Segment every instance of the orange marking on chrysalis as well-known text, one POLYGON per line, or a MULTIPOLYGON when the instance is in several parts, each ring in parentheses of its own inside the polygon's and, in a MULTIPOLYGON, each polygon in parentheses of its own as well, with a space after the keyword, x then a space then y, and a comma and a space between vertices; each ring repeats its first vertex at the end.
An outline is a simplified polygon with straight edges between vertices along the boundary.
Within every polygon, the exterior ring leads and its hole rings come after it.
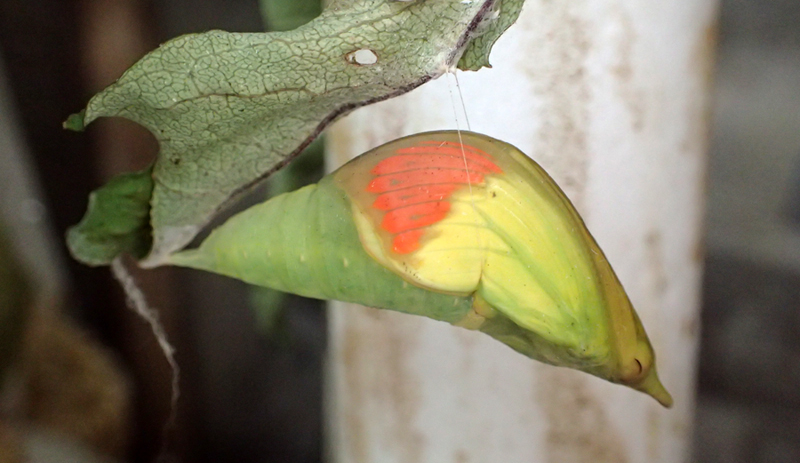
POLYGON ((433 184, 429 185, 422 185, 403 189, 381 194, 376 199, 373 204, 373 208, 388 211, 400 207, 423 202, 442 200, 448 198, 451 193, 457 189, 459 185, 455 184, 433 184))
POLYGON ((474 184, 483 182, 483 176, 476 172, 469 172, 464 170, 435 168, 426 168, 380 176, 372 180, 367 187, 367 191, 375 193, 380 193, 397 190, 414 186, 442 183, 447 184, 466 184, 470 183, 474 184))
POLYGON ((414 229, 429 226, 443 219, 450 209, 450 203, 445 201, 435 201, 431 202, 421 203, 395 209, 388 212, 384 215, 381 226, 390 233, 395 234, 414 229))
POLYGON ((417 250, 420 245, 419 240, 424 233, 424 229, 414 229, 396 235, 393 239, 393 251, 399 254, 408 254, 417 250))
POLYGON ((365 190, 378 195, 371 207, 385 212, 380 227, 392 234, 392 250, 397 254, 409 254, 420 248, 420 239, 425 235, 425 228, 444 219, 451 208, 449 198, 454 192, 468 184, 474 185, 483 183, 485 174, 502 173, 501 169, 492 160, 492 156, 477 148, 452 142, 436 141, 426 141, 414 146, 398 149, 395 154, 380 161, 370 172, 375 176, 365 190))

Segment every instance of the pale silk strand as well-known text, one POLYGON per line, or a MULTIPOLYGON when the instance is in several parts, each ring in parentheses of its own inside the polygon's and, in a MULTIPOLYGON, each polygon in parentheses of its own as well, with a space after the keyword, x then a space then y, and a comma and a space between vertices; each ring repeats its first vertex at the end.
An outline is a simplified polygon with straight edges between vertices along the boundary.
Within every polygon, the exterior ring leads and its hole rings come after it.
POLYGON ((168 340, 166 333, 159 319, 158 311, 148 305, 145 295, 137 285, 135 280, 123 263, 121 257, 117 257, 111 264, 112 275, 121 285, 126 295, 128 307, 146 322, 148 323, 171 369, 171 391, 170 412, 162 431, 163 435, 161 449, 156 461, 169 461, 168 451, 169 447, 169 434, 176 422, 178 401, 180 396, 179 380, 180 376, 180 369, 175 357, 175 350, 168 340))
MULTIPOLYGON (((452 85, 449 78, 451 73, 454 78, 464 116, 467 126, 467 130, 471 131, 471 129, 465 103, 457 75, 457 70, 454 68, 447 72, 447 78, 448 88, 453 109, 454 117, 465 169, 467 176, 467 180, 470 196, 471 207, 475 213, 476 218, 480 216, 476 207, 473 192, 472 184, 461 131, 458 112, 452 85)), ((475 232, 476 230, 476 242, 479 248, 484 247, 481 241, 480 224, 476 223, 475 232)))
POLYGON ((471 131, 471 127, 466 107, 465 102, 460 85, 458 79, 458 75, 456 70, 453 70, 452 73, 454 77, 460 100, 464 116, 468 131, 471 131))

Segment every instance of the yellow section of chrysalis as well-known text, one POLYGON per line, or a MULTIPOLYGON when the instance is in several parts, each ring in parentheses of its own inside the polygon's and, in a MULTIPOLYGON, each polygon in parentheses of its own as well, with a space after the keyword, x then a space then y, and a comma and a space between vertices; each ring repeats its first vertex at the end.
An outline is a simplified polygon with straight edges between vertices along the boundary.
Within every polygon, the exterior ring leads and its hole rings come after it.
POLYGON ((476 186, 471 190, 465 189, 454 194, 450 200, 451 205, 448 217, 428 227, 420 249, 402 259, 391 253, 367 215, 354 208, 355 221, 362 243, 366 249, 375 259, 404 277, 407 281, 424 288, 461 296, 469 295, 477 290, 483 271, 483 265, 489 252, 507 253, 509 248, 492 230, 481 215, 475 204, 485 200, 486 190, 476 186))
MULTIPOLYGON (((434 132, 401 139, 379 148, 338 172, 338 182, 349 195, 360 240, 368 254, 411 284, 428 290, 473 298, 472 308, 456 324, 466 328, 484 331, 526 355, 551 364, 579 369, 614 382, 623 384, 651 395, 667 407, 672 400, 658 379, 655 369, 655 356, 644 329, 616 275, 570 201, 543 169, 513 146, 482 135, 466 132, 434 132), (374 206, 378 192, 391 191, 391 184, 373 195, 368 185, 378 175, 373 169, 382 161, 398 154, 427 151, 434 156, 462 143, 465 166, 468 156, 480 151, 497 169, 485 169, 475 181, 461 187, 449 197, 449 209, 442 218, 419 229, 418 247, 396 251, 392 244, 397 234, 389 233, 383 223, 384 210, 374 206)), ((447 177, 436 171, 437 178, 447 177)))
POLYGON ((573 345, 580 342, 569 328, 575 321, 571 313, 585 303, 578 287, 586 282, 576 280, 577 274, 590 275, 579 249, 581 243, 577 237, 560 231, 569 226, 556 208, 545 201, 524 182, 516 181, 513 172, 507 175, 486 177, 485 183, 453 194, 450 211, 445 219, 428 227, 419 249, 401 260, 390 252, 367 215, 354 208, 355 222, 362 242, 369 253, 377 260, 417 286, 461 296, 478 292, 487 304, 502 312, 521 326, 534 331, 554 342, 573 345))

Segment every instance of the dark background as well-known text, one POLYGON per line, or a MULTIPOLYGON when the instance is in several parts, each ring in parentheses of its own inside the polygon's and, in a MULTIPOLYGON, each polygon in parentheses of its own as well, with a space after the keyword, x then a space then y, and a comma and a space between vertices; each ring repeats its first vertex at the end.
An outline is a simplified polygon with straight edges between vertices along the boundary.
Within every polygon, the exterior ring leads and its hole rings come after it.
POLYGON ((706 271, 703 288, 702 335, 696 429, 695 461, 706 463, 741 462, 800 463, 800 2, 793 0, 722 0, 720 34, 709 170, 706 271))

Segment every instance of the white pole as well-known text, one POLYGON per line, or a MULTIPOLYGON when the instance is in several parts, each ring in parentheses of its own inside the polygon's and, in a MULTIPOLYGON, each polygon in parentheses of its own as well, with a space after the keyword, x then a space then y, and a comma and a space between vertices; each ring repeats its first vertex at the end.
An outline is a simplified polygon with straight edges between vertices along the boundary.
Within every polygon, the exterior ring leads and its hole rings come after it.
MULTIPOLYGON (((514 144, 546 167, 576 205, 625 286, 646 327, 657 352, 660 377, 676 401, 673 410, 662 409, 652 398, 579 372, 543 365, 521 356, 488 336, 425 319, 337 303, 330 312, 330 350, 327 398, 329 460, 333 463, 358 463, 679 462, 688 459, 693 410, 702 245, 701 232, 709 82, 714 51, 715 0, 675 0, 668 2, 625 0, 527 1, 519 20, 496 45, 491 59, 494 69, 458 74, 472 129, 514 144)), ((335 164, 394 138, 421 131, 456 128, 447 79, 442 78, 407 95, 357 111, 336 125, 329 136, 330 160, 335 164)))

